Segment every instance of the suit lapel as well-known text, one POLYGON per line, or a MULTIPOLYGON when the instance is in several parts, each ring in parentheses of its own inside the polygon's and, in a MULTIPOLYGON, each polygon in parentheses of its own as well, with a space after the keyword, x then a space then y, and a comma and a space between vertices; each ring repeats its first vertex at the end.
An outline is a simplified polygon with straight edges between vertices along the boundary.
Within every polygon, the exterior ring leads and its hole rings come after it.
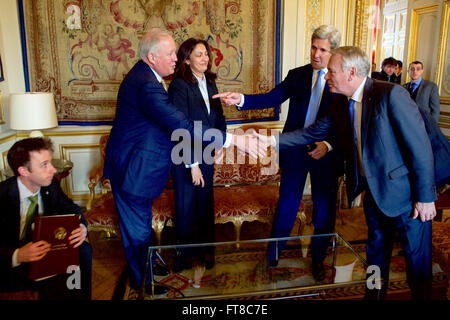
POLYGON ((220 105, 220 99, 214 99, 210 98, 215 94, 218 93, 214 86, 208 82, 207 83, 207 88, 210 105, 210 113, 209 115, 210 125, 214 127, 215 125, 217 112, 216 114, 216 106, 218 102, 220 105))
POLYGON ((424 91, 424 80, 423 78, 420 84, 416 90, 417 91, 415 96, 415 100, 416 102, 419 98, 422 92, 423 89, 424 91))
POLYGON ((310 100, 311 98, 312 85, 312 81, 313 69, 311 65, 308 65, 308 69, 306 70, 305 75, 303 79, 304 87, 302 88, 297 88, 297 90, 304 90, 306 99, 305 98, 304 104, 300 105, 304 107, 301 110, 301 114, 303 121, 302 127, 303 125, 304 127, 304 122, 305 122, 310 100))
POLYGON ((20 198, 18 186, 16 177, 12 178, 10 179, 12 179, 10 188, 8 188, 8 198, 12 200, 12 212, 7 213, 10 214, 13 225, 11 226, 16 234, 17 235, 16 239, 19 240, 20 222, 20 198))
POLYGON ((43 201, 44 207, 43 209, 44 215, 49 215, 49 211, 51 211, 51 195, 50 188, 48 187, 41 187, 41 197, 43 201))
POLYGON ((373 112, 373 81, 369 78, 367 78, 364 88, 362 103, 362 108, 361 131, 361 147, 363 151, 366 142, 369 124, 370 123, 371 115, 373 112))
MULTIPOLYGON (((209 116, 206 104, 199 88, 198 84, 190 84, 192 90, 196 99, 196 101, 201 101, 201 107, 204 117, 208 122, 209 125, 211 125, 209 116)), ((208 91, 208 96, 209 94, 209 89, 208 91)))

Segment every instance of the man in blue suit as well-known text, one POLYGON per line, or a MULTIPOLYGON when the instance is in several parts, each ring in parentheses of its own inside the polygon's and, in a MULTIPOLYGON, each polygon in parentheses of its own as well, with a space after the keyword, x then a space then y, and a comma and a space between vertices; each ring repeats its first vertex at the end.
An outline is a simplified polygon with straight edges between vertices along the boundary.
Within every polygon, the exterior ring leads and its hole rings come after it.
MULTIPOLYGON (((373 80, 367 77, 370 69, 369 60, 362 50, 356 47, 342 47, 334 50, 328 65, 327 81, 331 91, 345 95, 349 100, 338 101, 331 107, 329 115, 316 121, 312 126, 280 135, 277 143, 275 138, 270 141, 273 147, 278 144, 280 149, 295 148, 320 140, 327 136, 332 128, 336 129, 337 142, 342 150, 345 161, 348 198, 350 202, 364 190, 364 210, 368 227, 367 260, 369 265, 375 265, 380 268, 383 285, 380 290, 367 290, 366 298, 385 298, 389 276, 389 267, 393 246, 394 230, 399 231, 405 253, 408 282, 414 299, 429 299, 431 294, 431 221, 436 214, 434 202, 437 198, 434 178, 433 151, 421 115, 417 106, 403 87, 382 81, 373 80)), ((260 143, 269 142, 264 136, 260 136, 260 143)))
MULTIPOLYGON (((170 102, 162 78, 173 73, 177 59, 175 43, 170 33, 159 30, 153 30, 143 36, 139 44, 139 55, 141 59, 132 68, 122 82, 118 93, 116 114, 106 149, 104 172, 104 177, 110 179, 116 207, 119 214, 119 222, 124 247, 130 272, 130 286, 134 289, 139 289, 146 263, 147 248, 151 243, 152 215, 152 201, 159 196, 167 182, 172 165, 171 154, 172 148, 171 133, 178 128, 185 129, 193 139, 201 141, 204 133, 208 128, 204 125, 201 132, 194 131, 194 122, 189 119, 170 102)), ((213 141, 220 147, 226 147, 232 144, 245 151, 245 136, 234 136, 223 131, 219 141, 213 141)), ((157 266, 153 260, 155 274, 160 275, 168 274, 167 270, 157 266)), ((167 292, 167 288, 155 286, 154 294, 160 294, 167 292)), ((146 276, 145 291, 151 294, 150 277, 146 276)))
MULTIPOLYGON (((282 172, 278 203, 273 223, 271 237, 288 237, 294 224, 301 201, 307 175, 310 172, 312 192, 314 234, 333 233, 335 224, 337 188, 337 181, 340 169, 338 155, 334 149, 334 137, 330 134, 321 141, 293 149, 280 151, 280 166, 282 172)), ((239 110, 273 107, 290 99, 288 115, 283 132, 290 132, 300 128, 308 127, 318 118, 326 114, 335 94, 331 93, 324 77, 327 71, 327 65, 331 54, 329 50, 339 46, 341 35, 335 27, 328 25, 322 25, 314 31, 311 39, 310 64, 290 70, 286 78, 267 94, 243 95, 236 93, 222 93, 215 97, 223 97, 223 101, 229 105, 236 104, 239 110)), ((311 244, 313 274, 317 281, 324 280, 324 272, 323 261, 326 255, 329 239, 313 238, 311 244)), ((286 242, 279 242, 277 249, 274 242, 269 249, 269 267, 277 267, 279 254, 286 242)))

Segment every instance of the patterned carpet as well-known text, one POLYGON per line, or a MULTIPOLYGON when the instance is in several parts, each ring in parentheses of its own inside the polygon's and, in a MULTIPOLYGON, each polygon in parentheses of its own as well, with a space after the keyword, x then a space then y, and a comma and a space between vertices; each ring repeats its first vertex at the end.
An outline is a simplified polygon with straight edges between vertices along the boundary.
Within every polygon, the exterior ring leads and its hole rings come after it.
MULTIPOLYGON (((166 277, 155 277, 160 284, 169 287, 170 291, 166 294, 153 297, 157 299, 190 298, 200 298, 205 299, 220 295, 232 297, 236 295, 250 296, 260 293, 259 297, 264 297, 264 293, 277 292, 282 293, 300 287, 311 287, 319 285, 327 285, 339 282, 332 266, 332 251, 325 260, 326 275, 324 281, 318 282, 311 275, 311 256, 303 257, 302 250, 296 249, 284 250, 278 266, 272 269, 267 269, 265 251, 236 252, 225 254, 216 254, 216 263, 215 267, 205 272, 202 278, 200 288, 194 288, 191 281, 194 277, 193 268, 179 273, 172 273, 166 277)), ((406 284, 405 277, 405 261, 403 256, 399 255, 400 248, 396 248, 392 257, 390 278, 392 285, 392 290, 405 289, 406 284)), ((364 280, 365 276, 365 269, 361 261, 356 261, 348 279, 353 281, 364 280)), ((356 260, 354 255, 347 251, 342 251, 337 254, 336 266, 349 265, 356 260)), ((124 296, 125 300, 133 300, 138 298, 137 293, 127 287, 124 296)), ((365 244, 361 244, 352 246, 361 256, 365 258, 365 244)), ((436 263, 433 268, 436 273, 442 272, 436 263)), ((146 294, 145 299, 152 299, 152 297, 146 294)))
MULTIPOLYGON (((199 289, 194 288, 189 281, 193 278, 193 270, 186 270, 177 274, 172 274, 165 278, 157 278, 161 283, 174 288, 165 296, 156 298, 161 299, 180 297, 180 291, 186 296, 195 297, 212 294, 220 289, 227 293, 262 290, 266 288, 284 288, 286 282, 301 283, 306 285, 315 283, 311 275, 311 264, 309 259, 305 259, 302 254, 294 250, 283 254, 286 260, 280 260, 279 266, 270 272, 258 272, 264 267, 265 254, 245 252, 238 255, 226 253, 217 255, 215 268, 205 272, 199 289)), ((130 289, 124 284, 122 288, 118 288, 120 277, 125 265, 125 260, 120 239, 104 239, 104 235, 99 234, 91 241, 94 250, 93 269, 93 300, 109 300, 115 298, 132 300, 137 298, 137 293, 130 289)), ((363 211, 357 208, 350 210, 342 210, 338 215, 336 223, 336 230, 344 239, 348 240, 361 256, 365 259, 365 247, 364 243, 367 233, 363 211)), ((408 288, 404 281, 405 275, 405 262, 403 256, 399 255, 400 248, 398 246, 394 251, 391 266, 391 287, 396 289, 401 288, 408 288)), ((242 240, 268 237, 270 230, 267 224, 256 222, 244 223, 242 231, 242 240)), ((216 235, 217 241, 233 241, 235 236, 233 226, 229 224, 216 226, 216 235)), ((332 261, 326 261, 326 267, 327 271, 325 283, 331 283, 333 279, 332 268, 332 261)), ((174 228, 166 228, 163 234, 163 244, 174 236, 174 228)), ((308 225, 303 229, 303 234, 312 234, 312 225, 308 225)), ((298 220, 292 230, 292 235, 296 236, 299 229, 298 220)), ((356 278, 358 273, 362 271, 362 267, 356 264, 354 270, 356 278)), ((437 275, 440 271, 440 267, 434 263, 433 268, 437 275)), ((338 260, 338 264, 348 264, 353 261, 338 260)))

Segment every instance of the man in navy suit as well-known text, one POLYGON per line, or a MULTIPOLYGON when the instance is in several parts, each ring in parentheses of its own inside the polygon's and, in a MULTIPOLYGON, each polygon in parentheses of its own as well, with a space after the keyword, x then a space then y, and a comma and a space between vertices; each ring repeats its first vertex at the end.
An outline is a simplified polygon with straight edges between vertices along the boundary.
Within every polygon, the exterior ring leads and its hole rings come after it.
MULTIPOLYGON (((294 224, 301 201, 307 175, 310 172, 313 206, 313 222, 315 234, 333 233, 335 224, 337 187, 340 168, 338 155, 335 150, 333 136, 329 135, 319 142, 315 142, 308 146, 280 151, 280 166, 282 172, 278 203, 272 228, 271 237, 288 237, 294 224)), ((326 114, 331 104, 334 94, 330 92, 329 88, 324 78, 327 71, 327 65, 331 54, 329 50, 339 46, 341 35, 335 27, 328 25, 322 25, 314 31, 311 39, 310 64, 290 70, 286 78, 267 94, 245 95, 234 93, 222 93, 215 97, 223 97, 223 101, 229 105, 236 104, 239 110, 273 107, 290 98, 288 115, 283 132, 290 132, 300 128, 308 127, 318 118, 326 114)), ((323 262, 330 239, 312 238, 311 247, 313 274, 317 281, 323 280, 325 274, 323 262)), ((276 249, 274 243, 269 249, 269 266, 274 267, 278 264, 279 254, 284 246, 285 242, 279 242, 276 249)))
MULTIPOLYGON (((366 298, 385 297, 389 275, 389 267, 393 246, 394 230, 398 230, 401 238, 406 260, 408 282, 414 299, 429 299, 431 294, 431 221, 436 214, 434 202, 437 198, 435 185, 432 148, 421 115, 417 106, 403 87, 382 81, 373 80, 368 77, 370 66, 369 60, 362 50, 356 47, 342 47, 334 50, 329 63, 326 78, 332 92, 341 93, 347 97, 349 101, 335 101, 328 115, 309 127, 280 135, 277 143, 275 138, 270 140, 272 146, 278 145, 280 149, 294 148, 320 140, 327 136, 332 128, 336 129, 337 141, 344 155, 348 197, 350 202, 364 190, 364 209, 368 229, 367 258, 368 264, 379 266, 384 283, 380 290, 367 290, 366 298)), ((269 142, 266 137, 260 136, 260 143, 269 142)))
MULTIPOLYGON (((202 141, 203 134, 209 127, 203 126, 200 134, 194 128, 194 123, 189 119, 170 102, 162 78, 173 73, 177 59, 175 43, 170 33, 159 30, 153 30, 143 36, 139 45, 139 55, 141 59, 132 68, 122 82, 118 93, 116 114, 106 149, 104 172, 104 177, 110 179, 116 207, 119 214, 119 223, 124 247, 130 272, 130 287, 139 290, 146 262, 147 247, 151 244, 152 210, 152 200, 159 196, 167 182, 172 165, 171 156, 172 147, 171 134, 177 128, 185 129, 193 139, 202 141)), ((226 147, 232 144, 245 151, 245 136, 236 136, 224 132, 215 142, 221 147, 226 147)), ((155 264, 155 273, 161 275, 168 274, 168 270, 164 270, 155 264)), ((146 276, 145 292, 151 293, 150 276, 146 276)), ((160 294, 167 292, 167 288, 155 286, 154 294, 160 294)))
POLYGON ((18 291, 34 289, 38 290, 40 299, 76 299, 91 300, 91 292, 92 246, 86 241, 87 237, 87 224, 80 207, 64 194, 58 181, 54 176, 56 170, 51 163, 53 152, 53 146, 50 140, 42 138, 28 138, 16 142, 8 152, 8 163, 15 176, 0 183, 0 201, 2 208, 0 214, 0 291, 18 291), (80 261, 80 289, 70 289, 67 285, 69 274, 61 274, 50 278, 35 282, 28 279, 28 275, 30 263, 43 259, 50 250, 50 244, 43 240, 32 243, 32 223, 35 216, 41 215, 48 216, 59 214, 80 214, 80 227, 72 231, 68 239, 70 244, 74 247, 79 247, 80 261))

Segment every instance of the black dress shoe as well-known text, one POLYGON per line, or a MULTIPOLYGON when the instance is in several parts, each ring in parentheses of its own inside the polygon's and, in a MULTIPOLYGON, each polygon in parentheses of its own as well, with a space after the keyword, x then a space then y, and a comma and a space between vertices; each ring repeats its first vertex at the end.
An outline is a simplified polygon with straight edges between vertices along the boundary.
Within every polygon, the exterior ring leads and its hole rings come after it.
POLYGON ((314 262, 312 263, 313 277, 314 277, 316 281, 323 281, 325 278, 325 272, 323 262, 314 262))
POLYGON ((152 269, 153 267, 153 274, 157 276, 166 276, 170 274, 170 271, 165 267, 158 264, 153 264, 152 269))
POLYGON ((268 268, 270 269, 274 268, 278 266, 278 260, 270 260, 268 263, 268 268))
MULTIPOLYGON (((169 288, 159 285, 154 285, 154 294, 157 295, 166 294, 169 290, 169 288)), ((145 294, 150 295, 152 295, 152 286, 153 285, 149 284, 145 286, 145 294)))

